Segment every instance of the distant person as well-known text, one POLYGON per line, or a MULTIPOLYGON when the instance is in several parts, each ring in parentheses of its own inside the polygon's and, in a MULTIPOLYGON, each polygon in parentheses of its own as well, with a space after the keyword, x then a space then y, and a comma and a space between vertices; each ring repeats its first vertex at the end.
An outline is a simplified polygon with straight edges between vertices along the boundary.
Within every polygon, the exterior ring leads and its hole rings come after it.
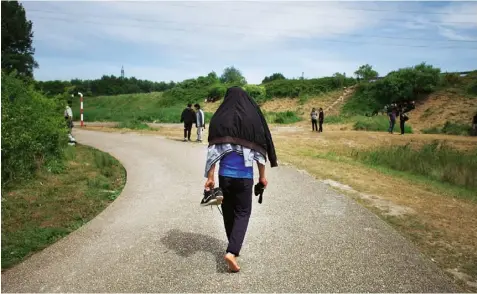
POLYGON ((224 100, 210 121, 208 140, 209 144, 205 169, 205 175, 207 179, 204 186, 204 197, 200 205, 222 204, 223 218, 228 244, 224 258, 231 272, 237 272, 241 269, 237 262, 236 258, 240 253, 250 219, 252 208, 252 197, 254 190, 254 175, 253 162, 257 162, 259 175, 258 181, 264 189, 268 184, 265 173, 266 155, 272 168, 277 166, 277 159, 271 134, 266 121, 258 105, 241 87, 232 87, 227 90, 224 100), (215 188, 215 175, 216 164, 220 160, 219 175, 219 187, 215 188))
POLYGON ((73 121, 73 114, 71 106, 72 106, 72 101, 68 101, 64 112, 64 116, 66 123, 67 126, 69 130, 70 135, 72 131, 73 126, 74 128, 73 121))
POLYGON ((393 134, 393 130, 395 125, 396 119, 396 108, 395 110, 394 106, 389 114, 389 127, 388 132, 392 134, 393 134))
POLYGON ((476 136, 477 136, 477 113, 476 113, 473 118, 472 127, 473 131, 473 135, 476 136))
POLYGON ((318 113, 315 108, 312 108, 312 110, 310 114, 312 125, 312 131, 318 131, 317 121, 318 119, 318 113))
POLYGON ((194 107, 195 107, 196 115, 196 124, 195 122, 197 129, 197 140, 198 142, 202 142, 202 133, 205 128, 205 118, 204 113, 201 109, 199 104, 195 104, 194 107))
POLYGON ((404 107, 400 110, 399 114, 400 124, 401 135, 404 135, 405 131, 405 123, 409 118, 405 112, 404 107))
POLYGON ((189 103, 185 109, 183 111, 181 115, 181 120, 184 124, 184 142, 189 141, 190 141, 192 125, 196 120, 196 116, 194 111, 192 108, 192 104, 189 103))
POLYGON ((324 120, 324 113, 322 108, 319 108, 319 132, 323 132, 323 128, 322 128, 324 120))

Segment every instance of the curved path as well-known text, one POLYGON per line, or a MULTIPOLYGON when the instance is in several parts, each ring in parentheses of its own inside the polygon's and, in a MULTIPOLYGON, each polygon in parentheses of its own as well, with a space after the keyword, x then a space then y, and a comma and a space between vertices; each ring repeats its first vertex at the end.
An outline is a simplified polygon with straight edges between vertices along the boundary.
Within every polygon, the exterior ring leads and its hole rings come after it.
POLYGON ((345 292, 457 292, 450 280, 401 236, 372 213, 309 176, 290 167, 279 167, 268 171, 269 187, 260 206, 254 196, 252 217, 242 253, 239 260, 243 270, 238 274, 227 274, 222 259, 226 239, 221 217, 217 209, 200 208, 206 146, 167 140, 157 136, 132 134, 106 133, 76 130, 75 135, 78 141, 109 152, 123 163, 128 172, 128 180, 121 196, 96 218, 77 231, 10 270, 2 273, 2 292, 9 292, 345 292))

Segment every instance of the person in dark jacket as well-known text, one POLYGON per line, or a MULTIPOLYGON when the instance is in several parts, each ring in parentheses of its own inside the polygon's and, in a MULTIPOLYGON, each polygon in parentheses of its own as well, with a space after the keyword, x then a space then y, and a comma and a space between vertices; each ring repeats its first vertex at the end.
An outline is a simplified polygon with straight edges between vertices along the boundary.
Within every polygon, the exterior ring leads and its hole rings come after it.
POLYGON ((405 109, 403 106, 399 111, 400 126, 401 134, 402 135, 404 135, 405 131, 405 122, 409 119, 406 113, 405 114, 405 109))
POLYGON ((184 142, 192 140, 191 139, 191 132, 192 126, 196 120, 196 116, 194 111, 192 108, 192 104, 189 103, 185 109, 183 111, 181 115, 181 120, 184 124, 184 142))
POLYGON ((319 124, 319 130, 317 131, 322 132, 323 132, 323 128, 322 128, 324 120, 324 113, 322 108, 319 108, 319 118, 318 116, 319 124))
POLYGON ((266 155, 272 168, 277 166, 277 159, 273 142, 268 125, 259 107, 251 97, 240 87, 233 87, 228 89, 221 105, 214 114, 209 125, 209 134, 208 138, 209 144, 205 172, 206 181, 204 187, 204 197, 201 202, 202 206, 214 204, 222 205, 224 225, 228 241, 228 245, 224 258, 231 272, 238 272, 240 268, 236 259, 240 252, 247 229, 252 208, 253 176, 253 162, 257 162, 259 174, 259 183, 265 188, 268 184, 265 174, 266 155), (220 160, 219 175, 219 188, 214 189, 215 183, 214 179, 215 165, 220 160))

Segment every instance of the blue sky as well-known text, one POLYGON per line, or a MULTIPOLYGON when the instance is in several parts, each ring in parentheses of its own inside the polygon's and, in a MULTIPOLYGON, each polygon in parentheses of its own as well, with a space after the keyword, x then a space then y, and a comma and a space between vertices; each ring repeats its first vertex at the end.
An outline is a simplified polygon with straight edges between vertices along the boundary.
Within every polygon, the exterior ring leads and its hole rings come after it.
POLYGON ((477 69, 477 2, 424 2, 410 1, 400 2, 288 1, 220 1, 142 1, 22 1, 29 19, 33 22, 35 55, 40 67, 35 72, 35 77, 40 80, 96 79, 104 74, 120 75, 121 66, 124 66, 126 76, 157 81, 179 81, 216 71, 220 76, 224 68, 232 65, 241 70, 249 83, 260 83, 264 77, 280 71, 287 77, 300 77, 303 71, 306 78, 326 76, 338 72, 350 75, 362 64, 371 64, 382 76, 392 70, 425 62, 439 67, 444 71, 463 71, 477 69))

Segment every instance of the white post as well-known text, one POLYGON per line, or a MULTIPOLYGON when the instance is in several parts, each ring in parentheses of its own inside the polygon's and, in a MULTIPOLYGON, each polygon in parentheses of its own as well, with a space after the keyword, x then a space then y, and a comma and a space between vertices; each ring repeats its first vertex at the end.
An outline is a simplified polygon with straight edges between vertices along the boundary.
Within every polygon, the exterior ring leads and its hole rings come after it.
POLYGON ((83 114, 83 94, 79 92, 78 91, 78 95, 80 95, 80 111, 81 127, 85 126, 84 125, 83 114))

